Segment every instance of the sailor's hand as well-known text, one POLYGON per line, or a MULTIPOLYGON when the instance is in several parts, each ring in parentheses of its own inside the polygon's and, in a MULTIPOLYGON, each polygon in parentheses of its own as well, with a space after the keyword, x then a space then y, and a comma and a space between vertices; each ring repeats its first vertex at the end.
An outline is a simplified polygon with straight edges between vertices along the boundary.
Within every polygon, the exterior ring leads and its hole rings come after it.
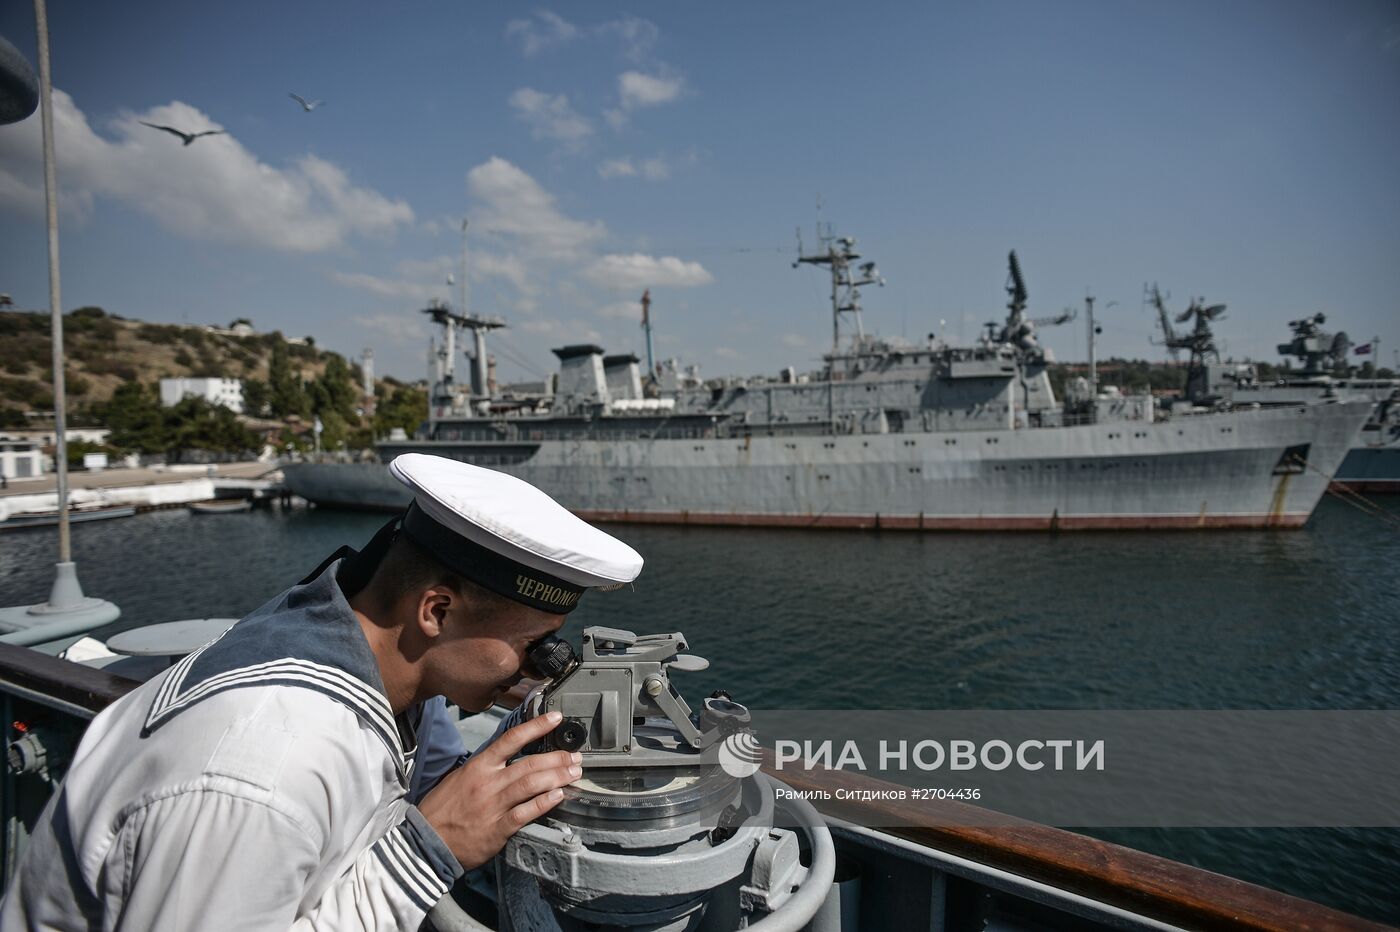
POLYGON ((509 837, 529 822, 545 814, 562 800, 562 788, 581 776, 581 754, 562 751, 526 755, 511 763, 511 758, 528 745, 548 735, 562 719, 558 712, 550 712, 507 730, 459 768, 447 774, 419 805, 422 814, 451 850, 465 871, 480 866, 500 851, 509 837))
POLYGON ((534 712, 539 711, 535 707, 537 698, 541 695, 547 686, 547 682, 540 682, 532 688, 514 710, 504 716, 494 732, 474 750, 473 754, 478 754, 507 731, 524 721, 534 712))

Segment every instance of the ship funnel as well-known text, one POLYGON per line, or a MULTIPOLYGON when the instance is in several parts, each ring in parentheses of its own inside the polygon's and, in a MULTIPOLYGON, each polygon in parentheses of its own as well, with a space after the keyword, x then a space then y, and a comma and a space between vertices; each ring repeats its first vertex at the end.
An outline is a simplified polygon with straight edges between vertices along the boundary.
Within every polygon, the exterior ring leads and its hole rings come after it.
POLYGON ((560 396, 580 402, 596 402, 607 403, 610 399, 603 363, 603 348, 589 343, 556 348, 552 351, 560 360, 558 392, 560 396))
POLYGON ((643 397, 639 365, 640 361, 636 354, 606 355, 602 360, 606 387, 612 400, 635 400, 643 397))

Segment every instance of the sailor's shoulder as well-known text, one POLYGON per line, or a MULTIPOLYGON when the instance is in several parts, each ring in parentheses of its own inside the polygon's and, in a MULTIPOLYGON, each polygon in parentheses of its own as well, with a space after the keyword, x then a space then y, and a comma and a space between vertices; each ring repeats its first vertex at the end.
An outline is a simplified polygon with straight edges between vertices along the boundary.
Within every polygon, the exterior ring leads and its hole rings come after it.
POLYGON ((344 819, 356 825, 379 807, 398 785, 397 766, 379 736, 342 702, 318 692, 294 686, 264 684, 219 692, 193 705, 148 737, 161 743, 152 750, 153 763, 161 765, 162 794, 231 796, 279 811, 320 837, 344 819))
POLYGON ((280 806, 292 805, 316 815, 375 807, 380 796, 398 783, 396 765, 379 735, 342 701, 313 690, 269 684, 222 692, 196 704, 170 724, 206 730, 218 736, 201 769, 201 778, 219 786, 229 785, 230 790, 280 806))
POLYGON ((223 744, 236 743, 243 749, 238 753, 252 755, 266 754, 282 744, 294 744, 305 764, 330 763, 341 754, 352 754, 363 764, 387 755, 384 743, 346 699, 300 684, 269 681, 214 692, 192 703, 150 735, 169 730, 176 743, 195 733, 216 738, 223 744))

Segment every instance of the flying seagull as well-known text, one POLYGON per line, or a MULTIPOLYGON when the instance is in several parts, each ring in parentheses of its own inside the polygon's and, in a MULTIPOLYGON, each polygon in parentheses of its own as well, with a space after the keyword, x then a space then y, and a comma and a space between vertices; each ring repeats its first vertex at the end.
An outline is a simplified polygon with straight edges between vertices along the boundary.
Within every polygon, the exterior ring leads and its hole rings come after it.
POLYGON ((325 102, 321 100, 315 100, 309 101, 297 94, 289 92, 289 96, 295 100, 301 105, 305 112, 310 112, 325 102))
POLYGON ((169 126, 162 125, 151 123, 144 121, 138 121, 147 126, 170 133, 181 138, 184 146, 189 146, 197 139, 203 136, 217 135, 226 133, 220 130, 213 130, 194 133, 187 133, 169 126))

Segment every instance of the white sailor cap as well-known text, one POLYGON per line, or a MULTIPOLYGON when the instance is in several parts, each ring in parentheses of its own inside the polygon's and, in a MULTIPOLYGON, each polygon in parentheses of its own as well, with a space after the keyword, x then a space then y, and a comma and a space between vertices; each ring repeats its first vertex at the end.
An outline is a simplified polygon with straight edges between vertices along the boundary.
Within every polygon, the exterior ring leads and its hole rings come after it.
POLYGON ((541 610, 561 614, 571 611, 588 588, 617 586, 633 581, 641 571, 644 559, 628 545, 580 519, 533 485, 504 473, 437 456, 407 452, 390 462, 390 473, 412 491, 414 499, 403 519, 402 531, 453 571, 503 596, 541 610))

